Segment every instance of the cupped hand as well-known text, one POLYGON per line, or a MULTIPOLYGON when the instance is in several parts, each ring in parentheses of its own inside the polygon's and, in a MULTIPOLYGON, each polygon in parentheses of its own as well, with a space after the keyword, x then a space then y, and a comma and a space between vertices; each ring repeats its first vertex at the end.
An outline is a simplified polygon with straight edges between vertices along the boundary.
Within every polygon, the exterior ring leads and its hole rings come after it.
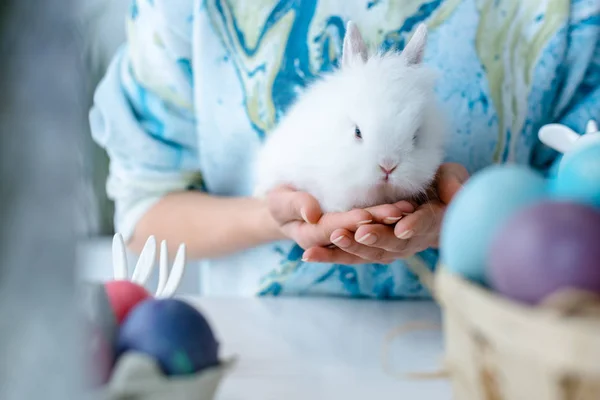
POLYGON ((436 175, 430 200, 416 207, 414 212, 406 214, 394 224, 378 213, 381 207, 366 209, 373 217, 372 223, 362 225, 354 229, 342 228, 334 230, 330 237, 331 242, 335 244, 336 248, 314 247, 310 248, 303 254, 306 259, 316 262, 333 262, 345 264, 360 264, 372 262, 386 264, 398 259, 406 258, 426 249, 438 246, 440 227, 447 206, 469 176, 468 172, 462 165, 454 163, 446 163, 440 166, 436 175))
POLYGON ((373 208, 368 210, 362 209, 357 209, 346 212, 334 213, 323 213, 317 200, 311 195, 305 192, 298 191, 289 186, 281 186, 268 193, 267 200, 270 213, 275 220, 281 232, 287 237, 293 240, 303 249, 318 248, 332 245, 331 237, 334 232, 341 229, 354 232, 360 227, 371 223, 376 220, 386 221, 391 224, 401 219, 403 215, 414 211, 414 206, 407 202, 402 202, 397 206, 387 205, 373 208))

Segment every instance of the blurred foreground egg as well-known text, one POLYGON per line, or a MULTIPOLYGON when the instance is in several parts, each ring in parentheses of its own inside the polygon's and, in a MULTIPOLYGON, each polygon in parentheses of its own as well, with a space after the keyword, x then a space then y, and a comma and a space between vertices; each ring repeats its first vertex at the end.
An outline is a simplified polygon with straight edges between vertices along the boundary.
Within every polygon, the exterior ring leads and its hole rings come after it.
POLYGON ((489 271, 491 287, 509 297, 521 301, 534 304, 558 290, 569 287, 591 291, 600 294, 600 211, 586 205, 563 202, 544 201, 521 210, 510 218, 498 232, 493 241, 490 253, 489 271))
POLYGON ((447 269, 479 283, 486 283, 486 262, 491 240, 500 225, 517 210, 531 203, 541 200, 546 194, 546 183, 543 177, 528 167, 516 165, 494 165, 483 170, 474 175, 457 194, 448 207, 442 225, 440 240, 440 253, 442 262, 447 269))
POLYGON ((112 308, 119 324, 121 324, 131 310, 139 303, 151 297, 150 293, 143 287, 135 283, 124 280, 119 280, 115 281, 110 281, 105 283, 105 289, 112 308))
POLYGON ((115 342, 118 329, 118 322, 104 285, 103 283, 95 282, 81 284, 82 293, 79 301, 82 306, 86 318, 98 328, 102 330, 103 337, 112 345, 115 342))
POLYGON ((591 205, 600 208, 600 143, 593 143, 575 151, 562 159, 559 169, 555 178, 551 181, 550 188, 551 195, 555 198, 560 200, 573 201, 591 205))
POLYGON ((84 338, 87 351, 85 360, 88 367, 87 371, 89 382, 91 387, 98 387, 107 383, 110 377, 114 360, 114 349, 112 344, 104 334, 103 329, 92 322, 86 321, 84 325, 84 338))
POLYGON ((192 306, 182 301, 175 299, 149 299, 135 307, 122 325, 118 341, 117 353, 120 355, 128 351, 135 351, 144 353, 153 357, 166 375, 182 375, 191 374, 209 367, 218 365, 218 345, 211 328, 206 320, 199 311, 192 306))

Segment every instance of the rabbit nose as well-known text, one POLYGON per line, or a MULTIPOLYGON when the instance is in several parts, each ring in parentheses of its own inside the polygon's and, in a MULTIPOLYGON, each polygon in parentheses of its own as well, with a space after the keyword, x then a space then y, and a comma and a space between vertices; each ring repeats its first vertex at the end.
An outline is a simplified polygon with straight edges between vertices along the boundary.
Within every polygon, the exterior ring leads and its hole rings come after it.
POLYGON ((384 165, 380 164, 379 166, 380 170, 386 174, 386 175, 390 175, 397 167, 397 164, 393 165, 387 164, 384 165))

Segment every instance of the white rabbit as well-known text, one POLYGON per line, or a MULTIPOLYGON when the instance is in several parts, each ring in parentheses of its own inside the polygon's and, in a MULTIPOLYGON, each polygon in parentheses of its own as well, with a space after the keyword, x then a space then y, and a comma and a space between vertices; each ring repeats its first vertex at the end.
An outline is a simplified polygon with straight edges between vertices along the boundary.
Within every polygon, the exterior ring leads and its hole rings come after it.
POLYGON ((402 52, 380 52, 371 56, 355 23, 348 22, 343 45, 342 64, 340 68, 319 78, 300 95, 276 128, 269 134, 257 156, 255 175, 255 196, 263 196, 275 186, 286 184, 311 194, 318 200, 324 212, 339 212, 412 198, 425 193, 443 159, 445 123, 437 106, 434 91, 435 73, 421 65, 428 33, 425 25, 420 25, 402 52))

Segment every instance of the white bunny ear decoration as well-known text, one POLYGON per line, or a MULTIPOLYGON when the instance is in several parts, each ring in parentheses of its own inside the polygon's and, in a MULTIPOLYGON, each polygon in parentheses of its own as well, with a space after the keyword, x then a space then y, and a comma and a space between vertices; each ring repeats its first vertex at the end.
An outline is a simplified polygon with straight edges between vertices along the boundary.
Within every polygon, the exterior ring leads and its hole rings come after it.
MULTIPOLYGON (((186 261, 185 250, 185 245, 181 244, 178 250, 172 267, 169 272, 168 260, 167 243, 163 240, 161 243, 159 262, 159 271, 158 286, 154 297, 164 298, 173 296, 177 289, 182 279, 186 261)), ((154 268, 156 259, 156 240, 154 236, 150 236, 146 242, 138 259, 131 278, 131 281, 142 286, 146 284, 154 268)), ((125 246, 122 235, 118 233, 114 235, 112 249, 114 280, 129 280, 129 274, 125 246)))
POLYGON ((559 124, 549 124, 542 127, 539 132, 538 136, 541 142, 559 152, 564 153, 568 152, 576 141, 580 138, 580 135, 565 125, 559 124))
POLYGON ((139 257, 133 272, 131 279, 132 281, 141 285, 145 285, 153 270, 156 257, 156 241, 154 236, 150 236, 146 242, 139 257))
POLYGON ((113 238, 112 249, 113 268, 115 280, 128 280, 128 274, 127 259, 126 255, 125 246, 122 235, 118 233, 116 233, 113 238))
POLYGON ((549 124, 542 127, 538 134, 540 141, 552 148, 564 154, 570 152, 576 148, 591 143, 595 143, 600 141, 600 134, 597 123, 593 120, 589 120, 587 124, 585 133, 581 135, 564 125, 560 124, 549 124))
POLYGON ((587 125, 586 128, 586 134, 595 133, 599 132, 600 130, 597 123, 593 120, 589 120, 587 125))
POLYGON ((159 281, 156 296, 159 297, 164 298, 173 296, 179 285, 183 276, 186 260, 185 250, 186 250, 185 244, 180 244, 171 269, 169 274, 168 261, 167 245, 166 241, 162 241, 161 246, 161 250, 159 264, 159 281))

